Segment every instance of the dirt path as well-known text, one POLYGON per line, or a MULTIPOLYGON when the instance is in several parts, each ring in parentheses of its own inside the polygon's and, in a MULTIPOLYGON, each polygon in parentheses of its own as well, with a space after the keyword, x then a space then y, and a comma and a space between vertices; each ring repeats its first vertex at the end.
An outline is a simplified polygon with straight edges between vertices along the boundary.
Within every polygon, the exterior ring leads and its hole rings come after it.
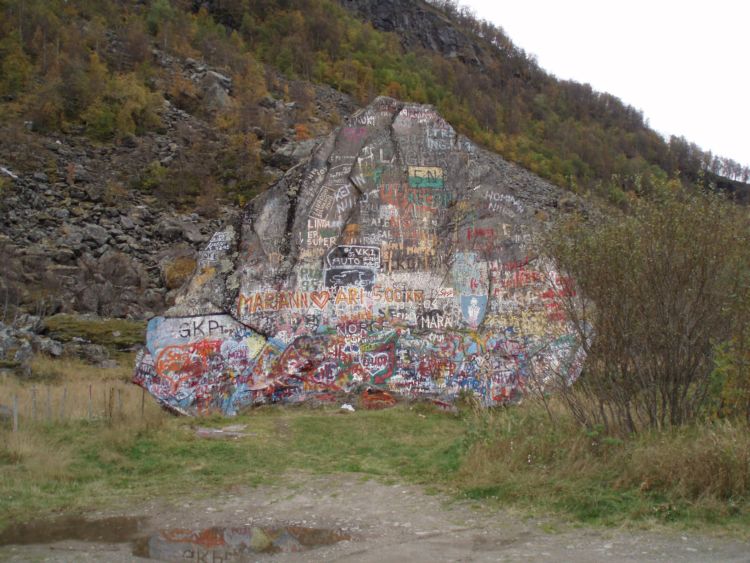
POLYGON ((19 561, 37 560, 60 561, 144 561, 139 555, 151 554, 182 561, 210 562, 251 561, 295 562, 300 561, 410 561, 574 561, 578 562, 619 561, 750 561, 750 544, 728 539, 701 537, 691 533, 640 532, 573 527, 562 522, 525 519, 510 512, 476 508, 469 502, 453 502, 443 496, 426 494, 422 488, 397 484, 389 485, 350 474, 330 476, 299 477, 281 484, 237 491, 214 498, 171 503, 155 500, 128 512, 87 514, 93 528, 102 523, 111 530, 100 537, 117 542, 66 540, 38 543, 0 546, 0 560, 19 561), (259 550, 280 550, 275 554, 246 552, 243 557, 235 548, 238 541, 259 550), (287 552, 291 549, 307 549, 300 552, 287 552))

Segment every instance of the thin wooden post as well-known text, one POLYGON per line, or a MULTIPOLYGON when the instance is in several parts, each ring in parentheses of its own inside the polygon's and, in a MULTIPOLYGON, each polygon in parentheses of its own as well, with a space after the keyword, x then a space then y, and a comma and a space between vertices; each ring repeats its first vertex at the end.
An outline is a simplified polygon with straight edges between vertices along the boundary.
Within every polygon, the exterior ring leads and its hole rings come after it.
POLYGON ((37 414, 36 393, 36 388, 34 385, 32 388, 32 402, 31 406, 32 414, 32 419, 35 423, 36 421, 37 414))
POLYGON ((90 420, 92 419, 93 401, 93 396, 92 385, 90 382, 89 387, 89 391, 88 412, 88 419, 90 420))
POLYGON ((13 402, 13 432, 18 432, 18 395, 14 393, 13 402))
POLYGON ((51 394, 51 390, 49 386, 47 386, 46 391, 47 389, 46 400, 46 417, 48 422, 52 421, 52 417, 51 394))
POLYGON ((110 386, 109 392, 108 413, 108 417, 110 422, 113 420, 114 416, 114 388, 110 386))
POLYGON ((64 386, 63 391, 60 407, 60 421, 64 420, 65 414, 65 410, 67 395, 67 386, 64 386))

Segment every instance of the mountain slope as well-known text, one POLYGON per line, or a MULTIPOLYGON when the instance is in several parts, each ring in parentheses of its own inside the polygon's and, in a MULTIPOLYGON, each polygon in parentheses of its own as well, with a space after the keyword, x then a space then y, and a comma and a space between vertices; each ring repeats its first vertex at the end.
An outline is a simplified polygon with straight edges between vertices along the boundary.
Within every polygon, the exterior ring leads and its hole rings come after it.
POLYGON ((542 70, 533 58, 511 42, 501 29, 461 13, 452 2, 437 2, 442 9, 419 0, 341 0, 337 3, 369 25, 363 28, 338 10, 335 3, 322 0, 294 0, 290 2, 263 2, 261 11, 257 4, 226 1, 202 2, 218 20, 240 31, 260 58, 298 76, 331 84, 366 103, 376 94, 385 94, 411 101, 433 103, 459 130, 491 149, 562 186, 578 191, 592 191, 619 203, 624 201, 626 192, 646 193, 654 183, 678 177, 685 183, 707 184, 721 176, 731 187, 730 191, 743 191, 750 171, 732 160, 716 157, 682 138, 664 139, 648 127, 641 113, 610 94, 593 91, 589 85, 559 80, 542 70), (386 33, 382 38, 370 33, 369 26, 386 33), (272 45, 266 44, 269 37, 280 38, 272 45))

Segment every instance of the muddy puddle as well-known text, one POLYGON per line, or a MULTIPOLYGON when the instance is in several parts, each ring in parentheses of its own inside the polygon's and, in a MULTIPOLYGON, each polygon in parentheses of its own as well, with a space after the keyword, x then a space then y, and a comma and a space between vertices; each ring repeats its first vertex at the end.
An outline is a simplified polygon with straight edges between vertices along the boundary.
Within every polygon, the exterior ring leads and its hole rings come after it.
POLYGON ((250 560, 254 554, 268 554, 304 551, 352 539, 349 535, 336 530, 289 526, 279 527, 214 527, 199 531, 175 529, 162 531, 150 537, 136 541, 133 555, 167 561, 237 561, 250 560))
POLYGON ((14 524, 0 532, 0 545, 20 545, 43 544, 69 540, 108 543, 123 543, 132 541, 146 533, 145 528, 146 517, 115 517, 92 520, 79 516, 69 516, 52 520, 40 520, 22 524, 14 524))
POLYGON ((115 517, 91 520, 78 516, 71 516, 52 520, 42 520, 13 525, 0 532, 0 545, 32 545, 47 544, 69 540, 102 543, 131 543, 133 555, 165 561, 241 561, 252 560, 253 555, 298 552, 305 551, 353 539, 350 535, 338 530, 287 525, 280 526, 213 527, 201 530, 181 529, 160 530, 155 533, 146 524, 148 519, 143 517, 115 517))

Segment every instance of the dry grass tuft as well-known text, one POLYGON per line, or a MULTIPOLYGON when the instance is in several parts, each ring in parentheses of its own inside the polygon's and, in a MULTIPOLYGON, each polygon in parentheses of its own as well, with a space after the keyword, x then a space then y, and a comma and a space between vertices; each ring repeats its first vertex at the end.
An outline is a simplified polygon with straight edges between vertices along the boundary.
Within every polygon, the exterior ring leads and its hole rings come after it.
POLYGON ((132 355, 128 355, 119 367, 105 368, 91 365, 76 359, 54 359, 38 355, 32 362, 32 379, 24 380, 11 376, 0 377, 0 397, 4 406, 11 410, 15 398, 18 406, 19 426, 22 430, 31 425, 57 423, 78 420, 106 420, 110 422, 129 421, 138 422, 161 413, 161 409, 142 389, 130 383, 132 372, 132 355))
POLYGON ((726 420, 709 423, 680 431, 653 435, 640 440, 632 450, 626 464, 622 482, 629 485, 638 485, 641 490, 648 491, 670 490, 684 499, 698 500, 712 497, 721 500, 736 499, 746 497, 750 491, 750 435, 745 424, 726 420))
POLYGON ((55 360, 38 356, 33 362, 34 377, 27 381, 8 376, 0 379, 0 396, 5 406, 12 410, 14 399, 18 407, 18 431, 12 431, 12 420, 6 420, 0 428, 0 483, 8 501, 17 511, 24 506, 41 509, 49 502, 72 506, 79 501, 75 493, 81 482, 97 478, 102 468, 115 467, 127 472, 133 465, 125 455, 141 436, 159 432, 169 418, 149 396, 144 395, 141 389, 129 383, 132 363, 116 368, 100 368, 72 359, 55 360))
POLYGON ((706 422, 664 432, 649 432, 626 439, 611 438, 598 431, 586 431, 560 408, 553 408, 552 421, 540 405, 526 404, 517 408, 470 414, 465 457, 457 477, 460 487, 474 498, 489 497, 563 510, 584 519, 613 522, 646 516, 672 520, 680 518, 714 519, 718 516, 750 516, 750 433, 746 422, 729 420, 706 422))
POLYGON ((163 274, 165 284, 168 289, 176 289, 182 286, 194 273, 196 266, 196 259, 189 257, 184 256, 176 258, 164 267, 163 274))
POLYGON ((22 469, 28 478, 40 483, 52 481, 68 481, 74 478, 69 468, 73 458, 71 451, 64 447, 54 447, 45 440, 43 436, 30 429, 16 432, 0 432, 0 464, 15 465, 22 469))

